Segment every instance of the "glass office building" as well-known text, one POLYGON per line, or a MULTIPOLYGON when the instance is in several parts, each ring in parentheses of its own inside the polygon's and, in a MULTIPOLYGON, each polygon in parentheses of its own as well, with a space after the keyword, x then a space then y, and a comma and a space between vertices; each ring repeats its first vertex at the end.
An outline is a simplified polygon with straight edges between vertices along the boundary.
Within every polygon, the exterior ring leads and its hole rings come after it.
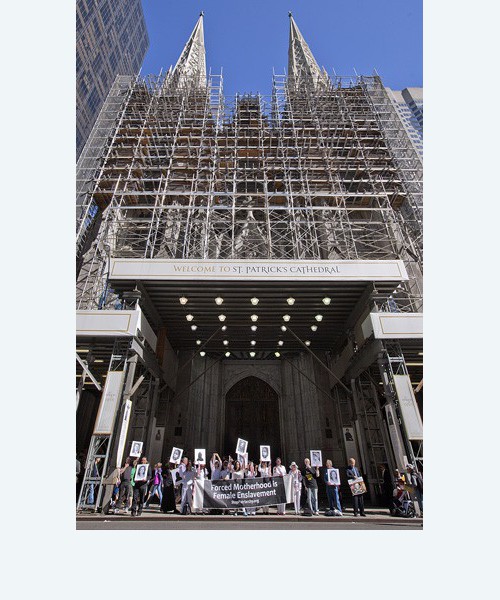
POLYGON ((141 0, 77 0, 76 5, 76 159, 79 157, 106 97, 117 75, 133 75, 138 73, 149 45, 149 40, 145 23, 141 0))

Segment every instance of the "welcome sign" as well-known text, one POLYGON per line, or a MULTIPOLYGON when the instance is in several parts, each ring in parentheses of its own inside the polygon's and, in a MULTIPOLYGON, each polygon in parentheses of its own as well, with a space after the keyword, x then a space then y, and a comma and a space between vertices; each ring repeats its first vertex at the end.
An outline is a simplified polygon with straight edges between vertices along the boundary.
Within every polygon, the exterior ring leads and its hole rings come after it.
POLYGON ((298 280, 379 281, 400 281, 407 280, 408 276, 403 262, 399 260, 338 260, 334 261, 326 260, 262 260, 254 261, 240 260, 146 259, 126 259, 116 258, 111 260, 110 279, 115 280, 215 280, 298 280))

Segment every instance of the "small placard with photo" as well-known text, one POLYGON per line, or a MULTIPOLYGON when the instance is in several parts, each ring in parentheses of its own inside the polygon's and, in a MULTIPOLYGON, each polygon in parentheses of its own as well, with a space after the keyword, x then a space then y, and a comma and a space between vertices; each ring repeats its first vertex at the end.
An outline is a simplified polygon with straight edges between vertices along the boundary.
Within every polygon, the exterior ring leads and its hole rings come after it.
POLYGON ((206 463, 206 450, 204 449, 195 449, 195 455, 194 453, 195 459, 195 465, 205 465, 206 463))
POLYGON ((248 441, 245 440, 238 437, 236 449, 236 454, 240 454, 242 455, 246 453, 247 451, 248 441))
POLYGON ((237 459, 240 463, 241 465, 246 466, 248 463, 248 452, 247 452, 243 454, 237 454, 237 459))
POLYGON ((271 453, 270 446, 266 445, 261 445, 260 448, 260 461, 263 462, 271 462, 271 453))
POLYGON ((311 450, 310 452, 310 456, 311 466, 314 467, 321 467, 322 465, 322 452, 319 450, 311 450))
POLYGON ((171 463, 175 464, 179 464, 181 460, 183 451, 183 449, 173 447, 169 461, 171 463))
POLYGON ((353 496, 360 495, 366 493, 366 486, 362 477, 358 477, 358 478, 348 480, 349 485, 353 496))
POLYGON ((130 454, 131 457, 140 457, 142 452, 143 445, 143 441, 132 441, 131 449, 130 454))
POLYGON ((145 481, 147 480, 147 476, 149 464, 145 463, 147 464, 141 464, 137 465, 134 481, 145 481))
POLYGON ((330 467, 327 471, 328 475, 328 483, 331 485, 340 485, 340 478, 339 469, 331 468, 330 467))

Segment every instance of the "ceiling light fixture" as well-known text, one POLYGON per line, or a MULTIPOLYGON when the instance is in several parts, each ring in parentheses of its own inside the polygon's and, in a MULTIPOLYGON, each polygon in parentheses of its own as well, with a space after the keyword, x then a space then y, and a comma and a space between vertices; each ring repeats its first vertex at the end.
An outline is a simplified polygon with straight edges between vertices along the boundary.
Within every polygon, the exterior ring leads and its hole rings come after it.
POLYGON ((216 297, 215 299, 215 303, 220 306, 224 301, 222 297, 216 297))
POLYGON ((326 306, 330 305, 331 301, 331 298, 327 297, 324 297, 322 300, 322 301, 326 306))
POLYGON ((225 353, 225 355, 226 357, 230 357, 231 353, 229 351, 225 353))
POLYGON ((201 340, 196 340, 196 344, 199 345, 201 345, 202 344, 201 340))
POLYGON ((222 322, 224 322, 226 318, 226 316, 222 314, 218 316, 218 319, 222 322))
POLYGON ((229 341, 227 340, 223 340, 223 343, 226 347, 229 343, 229 341))
POLYGON ((281 328, 281 329, 283 332, 287 331, 287 330, 286 326, 282 325, 281 328))
POLYGON ((179 298, 179 303, 180 301, 181 305, 184 305, 188 303, 188 299, 184 296, 179 298))
POLYGON ((226 331, 227 330, 227 326, 225 325, 224 324, 221 328, 222 331, 226 331))
POLYGON ((256 341, 255 340, 251 340, 251 342, 250 342, 252 346, 255 346, 256 345, 256 341))
POLYGON ((192 321, 194 318, 194 316, 190 314, 186 315, 187 322, 188 321, 192 321))
POLYGON ((310 346, 311 344, 312 343, 308 340, 306 340, 305 343, 306 346, 310 346))
POLYGON ((283 346, 284 343, 283 340, 279 340, 278 343, 279 346, 283 346))
POLYGON ((318 327, 317 325, 313 325, 312 324, 311 329, 313 332, 317 331, 318 327))
POLYGON ((251 329, 254 333, 257 329, 257 326, 256 325, 252 325, 251 328, 251 329))
POLYGON ((191 325, 191 329, 192 331, 196 331, 197 329, 197 325, 193 325, 195 324, 191 325))
POLYGON ((77 347, 76 352, 81 353, 88 353, 89 351, 89 349, 78 349, 77 347))
POLYGON ((96 359, 95 358, 94 363, 102 363, 105 361, 102 359, 96 359))
POLYGON ((423 352, 418 352, 419 357, 420 356, 423 356, 423 352))
POLYGON ((319 314, 315 316, 315 319, 319 322, 321 322, 323 318, 323 316, 319 314))
POLYGON ((276 357, 280 357, 280 352, 277 351, 274 353, 276 357))
POLYGON ((200 356, 204 357, 206 355, 205 351, 200 351, 200 356))
POLYGON ((293 297, 289 297, 288 299, 287 297, 287 303, 291 306, 295 303, 295 299, 293 297))
POLYGON ((255 306, 258 305, 259 301, 259 299, 255 297, 251 298, 251 304, 255 306))
POLYGON ((255 357, 256 353, 253 351, 252 351, 249 353, 251 357, 255 357))
POLYGON ((258 316, 254 314, 252 315, 250 316, 252 317, 250 317, 253 322, 256 322, 258 320, 258 316))
POLYGON ((287 314, 283 316, 283 320, 286 322, 289 322, 291 317, 289 317, 291 316, 287 314))

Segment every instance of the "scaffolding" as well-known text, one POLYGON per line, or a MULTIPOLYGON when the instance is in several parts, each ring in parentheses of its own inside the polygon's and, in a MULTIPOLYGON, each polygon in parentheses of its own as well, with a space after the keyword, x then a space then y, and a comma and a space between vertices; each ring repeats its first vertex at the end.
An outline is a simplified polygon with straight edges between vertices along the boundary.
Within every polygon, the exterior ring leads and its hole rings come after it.
POLYGON ((103 308, 113 297, 103 299, 111 257, 226 259, 403 259, 410 273, 410 281, 398 293, 404 311, 421 309, 421 160, 415 152, 378 76, 329 77, 314 86, 274 74, 272 96, 248 94, 224 97, 222 74, 209 74, 204 85, 176 77, 172 70, 162 75, 130 79, 118 116, 116 126, 109 136, 91 183, 80 195, 77 244, 81 267, 78 280, 78 308, 103 308), (90 246, 87 236, 97 222, 98 232, 90 246))

